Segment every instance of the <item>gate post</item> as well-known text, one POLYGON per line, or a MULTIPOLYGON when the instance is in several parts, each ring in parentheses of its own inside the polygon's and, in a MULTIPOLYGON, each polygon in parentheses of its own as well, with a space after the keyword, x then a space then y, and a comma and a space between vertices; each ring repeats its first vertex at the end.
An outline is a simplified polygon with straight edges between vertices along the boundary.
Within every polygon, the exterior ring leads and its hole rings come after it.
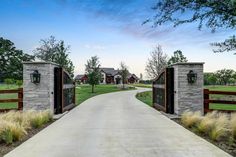
POLYGON ((203 82, 204 84, 203 77, 204 77, 203 72, 203 67, 204 63, 200 62, 189 62, 187 63, 178 63, 171 65, 174 69, 174 110, 175 114, 180 115, 185 111, 188 110, 195 112, 193 111, 199 111, 203 114, 204 110, 203 103, 203 82))
POLYGON ((23 65, 23 100, 24 106, 23 110, 50 110, 51 113, 54 113, 54 69, 55 67, 59 67, 57 64, 49 62, 39 61, 41 62, 24 62, 23 65), (39 75, 40 73, 40 81, 35 83, 32 79, 31 74, 36 71, 39 75))

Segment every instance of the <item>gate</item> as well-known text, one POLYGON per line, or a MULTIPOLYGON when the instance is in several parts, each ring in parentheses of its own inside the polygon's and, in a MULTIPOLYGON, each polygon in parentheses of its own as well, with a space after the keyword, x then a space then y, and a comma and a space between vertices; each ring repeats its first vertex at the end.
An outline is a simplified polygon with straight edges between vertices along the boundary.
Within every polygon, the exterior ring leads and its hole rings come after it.
POLYGON ((167 113, 173 114, 174 112, 174 68, 165 68, 161 74, 153 81, 153 106, 157 109, 163 111, 167 113))
POLYGON ((55 114, 62 113, 68 110, 69 110, 75 106, 75 83, 68 73, 62 68, 55 67, 57 68, 54 69, 54 112, 55 114))

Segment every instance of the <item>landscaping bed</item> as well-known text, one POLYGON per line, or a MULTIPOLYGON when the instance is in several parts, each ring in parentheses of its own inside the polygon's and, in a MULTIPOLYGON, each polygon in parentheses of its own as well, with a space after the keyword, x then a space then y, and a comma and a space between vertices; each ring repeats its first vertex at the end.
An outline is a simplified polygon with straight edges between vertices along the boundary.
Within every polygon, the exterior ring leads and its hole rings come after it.
POLYGON ((9 152, 22 143, 30 138, 49 125, 53 122, 52 115, 48 112, 50 111, 45 111, 39 112, 33 111, 21 112, 11 111, 7 113, 1 113, 0 116, 0 157, 1 157, 9 152))
POLYGON ((221 149, 235 157, 236 157, 236 114, 229 115, 215 112, 209 113, 205 116, 201 116, 199 112, 186 112, 178 119, 172 119, 176 122, 192 132, 208 141, 209 142, 215 145, 221 149))

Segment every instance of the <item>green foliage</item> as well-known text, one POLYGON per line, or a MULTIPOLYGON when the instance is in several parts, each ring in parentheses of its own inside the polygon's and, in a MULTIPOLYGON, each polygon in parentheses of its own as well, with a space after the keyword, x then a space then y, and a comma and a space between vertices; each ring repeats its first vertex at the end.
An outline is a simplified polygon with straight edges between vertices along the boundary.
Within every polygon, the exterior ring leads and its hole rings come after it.
POLYGON ((14 84, 15 80, 14 79, 6 78, 8 79, 4 79, 4 83, 8 85, 14 84))
POLYGON ((92 56, 94 57, 90 57, 92 58, 88 60, 86 65, 85 66, 86 69, 85 70, 88 77, 88 82, 92 87, 92 93, 94 93, 94 86, 99 84, 99 83, 101 79, 100 65, 99 58, 96 56, 92 56))
MULTIPOLYGON (((201 30, 204 25, 212 30, 214 33, 216 29, 223 28, 236 29, 236 18, 235 20, 236 13, 236 0, 221 0, 223 1, 215 0, 176 0, 163 0, 157 2, 153 8, 157 13, 151 18, 143 23, 152 22, 155 27, 167 23, 172 23, 174 27, 182 24, 189 23, 194 23, 198 22, 198 29, 201 30)), ((213 51, 216 52, 231 51, 236 49, 236 43, 235 36, 233 36, 223 42, 219 43, 215 43, 211 44, 219 48, 213 51)))
POLYGON ((69 51, 70 47, 65 45, 64 41, 60 40, 61 41, 57 41, 54 36, 50 36, 48 39, 44 39, 40 40, 40 45, 35 51, 35 55, 36 57, 45 61, 48 61, 56 63, 63 67, 71 76, 72 78, 74 75, 74 66, 72 62, 69 57, 69 51))
POLYGON ((229 83, 231 77, 232 79, 234 72, 234 70, 230 69, 221 69, 223 70, 218 70, 216 73, 216 77, 217 77, 220 84, 222 84, 227 85, 225 84, 229 83))
POLYGON ((0 136, 1 140, 5 142, 6 144, 10 144, 13 143, 13 135, 11 131, 9 130, 11 129, 5 129, 5 130, 1 132, 0 136))
POLYGON ((175 51, 173 56, 169 59, 168 64, 169 65, 176 63, 185 62, 189 61, 187 59, 183 54, 181 50, 176 50, 178 51, 175 51))
POLYGON ((207 85, 221 85, 234 84, 236 81, 235 76, 236 72, 234 70, 230 69, 221 69, 223 70, 219 70, 213 73, 204 73, 204 84, 207 85))
POLYGON ((14 43, 7 39, 0 37, 0 68, 1 66, 0 75, 0 82, 7 78, 18 79, 22 79, 23 77, 23 67, 22 62, 26 61, 30 61, 34 60, 34 57, 25 53, 21 50, 16 49, 14 43))
POLYGON ((121 76, 123 86, 123 90, 125 88, 125 84, 127 84, 127 78, 129 73, 128 68, 125 64, 126 63, 122 62, 120 64, 120 68, 119 72, 121 76))
POLYGON ((23 85, 23 81, 21 80, 16 80, 15 84, 19 87, 21 87, 23 85))

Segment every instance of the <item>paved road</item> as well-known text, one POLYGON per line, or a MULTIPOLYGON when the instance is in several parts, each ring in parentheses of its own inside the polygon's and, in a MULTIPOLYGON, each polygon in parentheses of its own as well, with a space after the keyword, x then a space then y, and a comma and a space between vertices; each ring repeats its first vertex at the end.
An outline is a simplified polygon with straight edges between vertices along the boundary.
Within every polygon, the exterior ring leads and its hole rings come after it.
POLYGON ((185 129, 167 118, 160 113, 136 99, 134 96, 138 91, 128 91, 126 92, 119 92, 101 95, 90 99, 83 103, 78 107, 74 109, 66 115, 8 154, 7 157, 225 157, 230 156, 221 150, 185 129))

